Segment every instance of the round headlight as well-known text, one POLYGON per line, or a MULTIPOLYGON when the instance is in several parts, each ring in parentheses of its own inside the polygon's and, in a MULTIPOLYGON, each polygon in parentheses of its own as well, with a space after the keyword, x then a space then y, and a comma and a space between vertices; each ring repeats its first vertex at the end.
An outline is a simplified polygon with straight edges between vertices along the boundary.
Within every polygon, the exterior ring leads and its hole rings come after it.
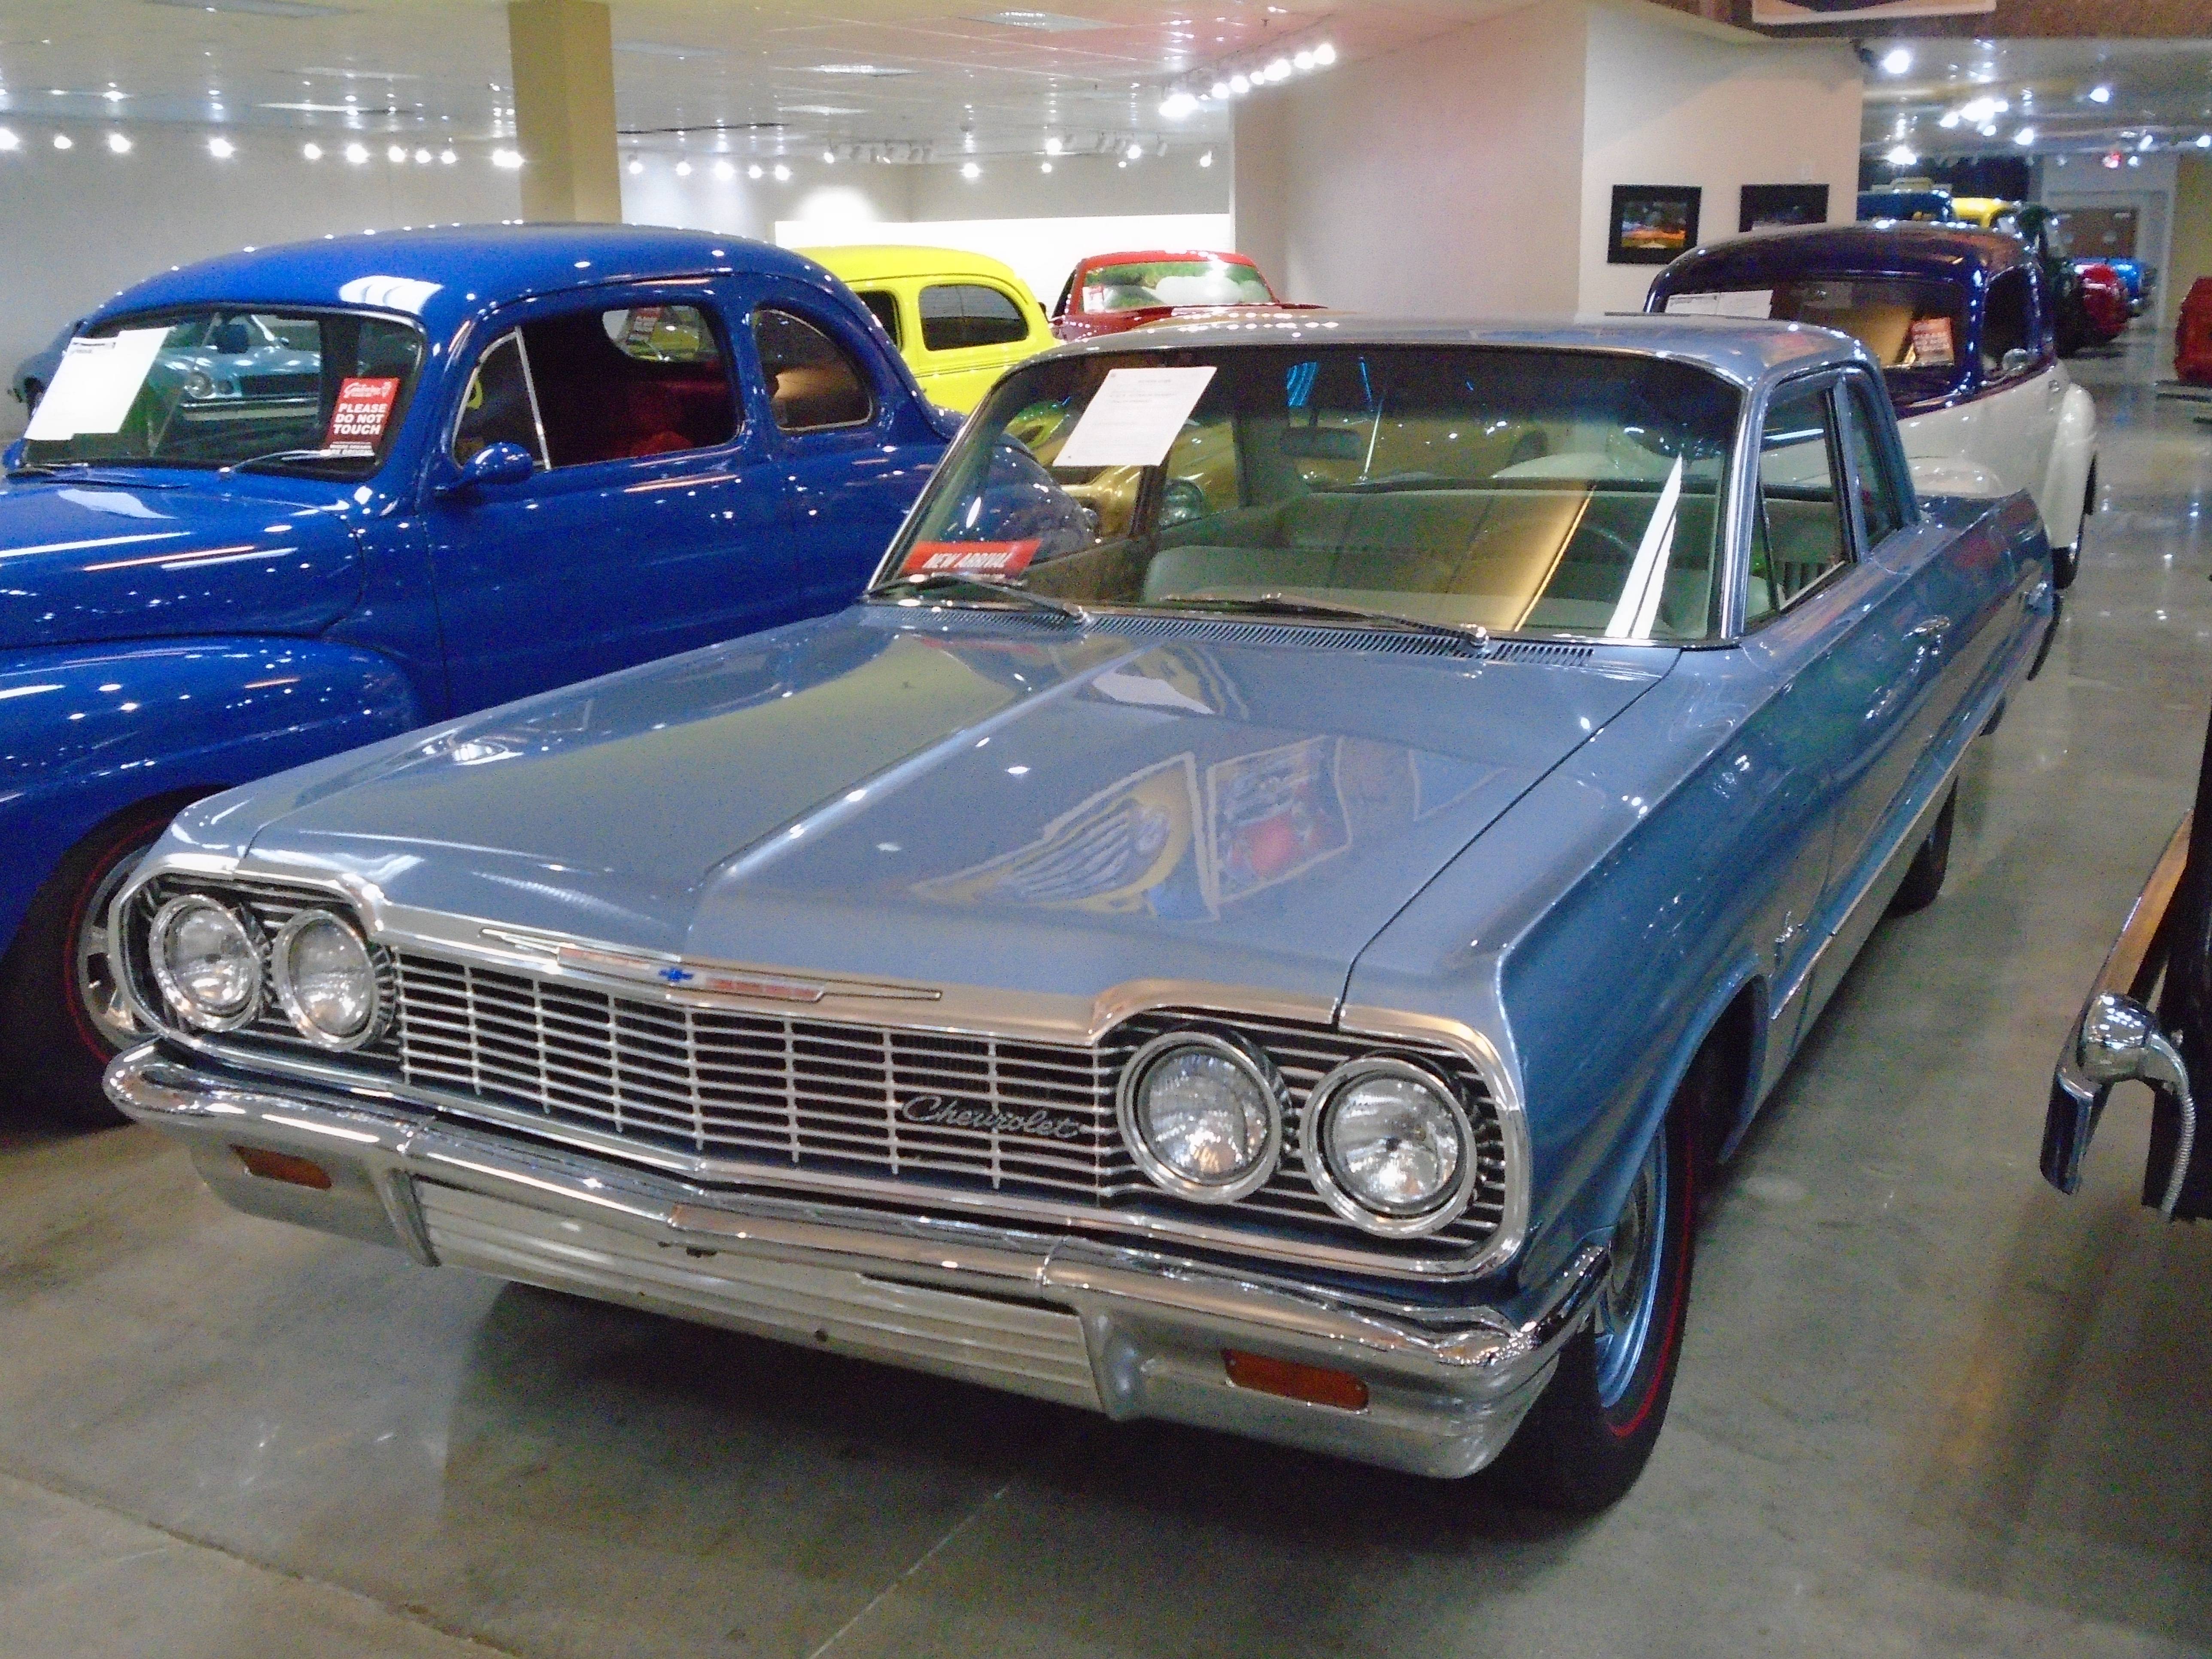
POLYGON ((293 916, 278 933, 271 950, 271 975, 280 1005, 305 1038, 332 1050, 359 1047, 374 1034, 381 1008, 375 966, 365 941, 350 924, 329 912, 312 908, 293 916))
POLYGON ((149 955, 155 981, 169 1009, 181 1022, 203 1030, 221 1031, 236 1029, 253 1018, 261 1005, 262 962, 255 935, 240 915, 203 895, 187 895, 168 901, 155 913, 149 934, 149 955))
POLYGON ((1473 1131, 1453 1090, 1433 1072, 1406 1061, 1376 1056, 1350 1061, 1323 1079, 1312 1091, 1305 1121, 1304 1155, 1309 1175, 1323 1197, 1337 1212, 1370 1231, 1388 1236, 1416 1236, 1445 1225, 1462 1210, 1476 1175, 1473 1131))
POLYGON ((1204 1202, 1229 1202, 1250 1194, 1269 1177, 1279 1156, 1285 1090, 1265 1057, 1239 1042, 1206 1032, 1174 1032, 1155 1039, 1137 1052, 1122 1074, 1118 1102, 1121 1132, 1138 1164, 1157 1184, 1178 1195, 1204 1202))

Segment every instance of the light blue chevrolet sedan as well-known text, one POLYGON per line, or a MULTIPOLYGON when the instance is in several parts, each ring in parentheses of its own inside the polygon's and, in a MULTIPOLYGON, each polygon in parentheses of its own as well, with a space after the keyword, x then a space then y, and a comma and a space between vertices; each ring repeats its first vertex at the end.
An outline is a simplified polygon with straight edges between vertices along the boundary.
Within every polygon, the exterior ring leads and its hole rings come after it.
POLYGON ((625 672, 308 766, 190 808, 115 901, 128 992, 155 1036, 110 1070, 116 1103, 187 1141, 207 1182, 237 1207, 483 1271, 1133 1417, 1171 1418, 1444 1478, 1492 1463, 1540 1502, 1588 1510, 1627 1490, 1660 1432, 1682 1346, 1698 1200, 1881 915, 1937 896, 1963 758, 2048 643, 2051 556, 2032 500, 1916 501, 1878 368, 1848 338, 1793 325, 1654 318, 1553 327, 1388 325, 1311 312, 1143 331, 1060 349, 1011 373, 970 420, 858 603, 837 614, 625 672))

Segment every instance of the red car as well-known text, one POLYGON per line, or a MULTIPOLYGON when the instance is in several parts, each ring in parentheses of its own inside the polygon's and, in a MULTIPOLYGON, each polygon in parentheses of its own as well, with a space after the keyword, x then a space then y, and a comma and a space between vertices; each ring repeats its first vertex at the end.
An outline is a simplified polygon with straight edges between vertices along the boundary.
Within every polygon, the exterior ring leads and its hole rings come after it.
POLYGON ((2176 336, 2176 374, 2182 381, 2212 386, 2212 277, 2199 277, 2192 285, 2181 309, 2176 336))
POLYGON ((2081 283, 2083 307, 2093 337, 2098 344, 2109 343, 2125 330, 2132 316, 2127 289, 2122 277, 2111 266, 2098 261, 2078 265, 2077 269, 2081 283))
POLYGON ((1213 315, 1241 307, 1291 309, 1318 308, 1288 305, 1278 300, 1252 259, 1234 252, 1148 251, 1092 255, 1078 263, 1052 313, 1052 331, 1064 342, 1125 331, 1167 318, 1213 315))

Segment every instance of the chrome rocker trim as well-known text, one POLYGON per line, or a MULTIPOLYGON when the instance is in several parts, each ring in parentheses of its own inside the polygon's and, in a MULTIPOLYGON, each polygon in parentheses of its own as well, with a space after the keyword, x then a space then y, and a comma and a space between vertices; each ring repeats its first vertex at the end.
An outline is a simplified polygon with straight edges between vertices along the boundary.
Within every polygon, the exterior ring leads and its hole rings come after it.
POLYGON ((296 1087, 281 1097, 170 1058, 149 1042, 120 1055, 107 1073, 108 1094, 131 1118, 179 1136, 214 1192, 240 1211, 400 1249, 421 1263, 468 1266, 502 1277, 1076 1405, 1111 1417, 1166 1419, 1433 1477, 1464 1476, 1498 1455, 1548 1379, 1561 1345, 1580 1328, 1608 1268, 1606 1247, 1586 1244, 1554 1281, 1513 1298, 1517 1316, 1486 1306, 1440 1309, 1363 1294, 1325 1294, 1291 1279, 1042 1231, 837 1206, 772 1193, 710 1191, 647 1170, 400 1115, 369 1097, 296 1087), (1227 1380, 1224 1346, 1356 1373, 1369 1386, 1369 1405, 1358 1412, 1241 1389, 1227 1380), (310 1159, 331 1178, 327 1190, 249 1174, 240 1146, 310 1159))

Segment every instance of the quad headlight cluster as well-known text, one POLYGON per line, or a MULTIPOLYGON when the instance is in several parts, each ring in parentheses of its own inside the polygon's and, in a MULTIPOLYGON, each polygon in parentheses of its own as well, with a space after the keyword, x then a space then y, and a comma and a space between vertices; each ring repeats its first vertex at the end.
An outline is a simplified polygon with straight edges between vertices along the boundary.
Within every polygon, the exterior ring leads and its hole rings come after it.
MULTIPOLYGON (((1303 1165, 1316 1191, 1338 1214, 1370 1232, 1386 1237, 1417 1237, 1446 1225, 1464 1210, 1476 1176, 1475 1134, 1457 1091, 1442 1074, 1411 1060, 1380 1054, 1348 1060, 1316 1083, 1306 1099, 1300 1136, 1303 1165)), ((1238 1037, 1207 1031, 1183 1030, 1163 1034, 1137 1051, 1122 1073, 1117 1102, 1121 1133, 1139 1168, 1164 1190, 1201 1203, 1231 1203, 1265 1185, 1282 1158, 1291 1091, 1266 1054, 1238 1037)))
POLYGON ((149 966, 167 1012, 184 1026, 208 1033, 236 1030, 257 1018, 271 999, 303 1038, 322 1048, 341 1052, 358 1048, 380 1033, 386 1012, 374 960, 362 933, 348 918, 319 908, 301 910, 269 937, 248 911, 207 894, 189 894, 167 900, 155 912, 147 939, 149 966))

